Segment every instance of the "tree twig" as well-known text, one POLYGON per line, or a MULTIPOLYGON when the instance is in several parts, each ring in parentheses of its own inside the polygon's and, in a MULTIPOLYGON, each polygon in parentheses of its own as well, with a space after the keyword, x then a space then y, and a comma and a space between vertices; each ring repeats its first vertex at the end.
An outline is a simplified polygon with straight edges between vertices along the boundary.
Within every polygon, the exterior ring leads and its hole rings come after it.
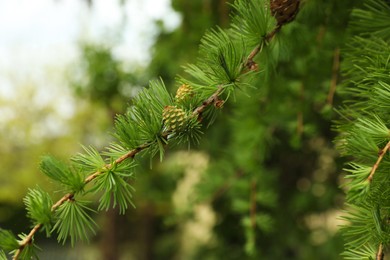
POLYGON ((31 243, 33 238, 35 234, 43 225, 42 224, 38 224, 33 227, 33 228, 20 245, 19 249, 16 251, 13 257, 13 259, 18 259, 24 248, 26 246, 31 243))
POLYGON ((370 172, 370 174, 367 179, 369 182, 370 183, 371 183, 375 173, 381 161, 386 153, 390 148, 390 140, 382 150, 381 149, 378 155, 380 155, 379 156, 376 162, 372 168, 370 172))
POLYGON ((378 251, 376 255, 376 260, 384 260, 383 244, 381 243, 379 246, 378 251))
POLYGON ((151 145, 150 143, 146 143, 132 150, 115 160, 114 163, 111 163, 104 166, 103 169, 103 171, 98 171, 88 176, 84 181, 86 184, 90 182, 103 172, 104 172, 104 170, 108 170, 112 168, 114 165, 119 164, 128 158, 134 158, 136 154, 147 148, 151 145))
POLYGON ((333 65, 332 70, 332 75, 329 92, 327 98, 327 103, 330 105, 334 104, 333 103, 334 96, 336 91, 338 76, 339 71, 340 67, 340 48, 337 47, 334 51, 333 65))
POLYGON ((279 25, 264 37, 261 41, 251 52, 248 56, 245 65, 245 67, 249 69, 250 70, 255 70, 257 69, 257 65, 253 60, 255 56, 259 53, 267 42, 271 41, 277 32, 281 29, 281 25, 279 25))
POLYGON ((216 91, 199 106, 193 110, 193 115, 197 116, 201 115, 204 110, 209 106, 212 104, 214 104, 219 100, 219 96, 222 94, 223 90, 223 86, 221 85, 219 85, 216 91))
POLYGON ((271 41, 276 34, 281 29, 282 25, 277 25, 274 29, 274 30, 269 33, 265 36, 265 41, 267 42, 271 41))
POLYGON ((256 208, 257 204, 256 199, 257 191, 257 184, 256 180, 253 180, 251 184, 250 204, 250 214, 251 226, 253 230, 256 226, 256 208))

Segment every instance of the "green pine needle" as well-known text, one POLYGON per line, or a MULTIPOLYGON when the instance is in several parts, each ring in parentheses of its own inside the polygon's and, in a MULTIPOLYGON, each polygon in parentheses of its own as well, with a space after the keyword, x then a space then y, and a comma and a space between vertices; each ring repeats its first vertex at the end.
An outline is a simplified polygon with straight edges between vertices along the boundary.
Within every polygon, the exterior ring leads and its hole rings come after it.
POLYGON ((375 248, 370 244, 366 245, 365 245, 356 249, 349 248, 344 252, 341 254, 345 260, 372 260, 376 259, 376 251, 377 249, 375 248))
POLYGON ((201 129, 201 125, 198 120, 197 117, 193 117, 189 116, 184 128, 181 131, 177 132, 169 137, 169 141, 170 140, 172 145, 187 144, 189 149, 191 144, 199 144, 201 137, 203 133, 201 129))
POLYGON ((66 191, 69 191, 73 193, 83 192, 85 184, 83 176, 81 172, 77 169, 71 169, 66 165, 60 161, 52 157, 48 156, 44 156, 40 164, 41 171, 50 178, 56 181, 65 187, 66 191))
POLYGON ((367 136, 371 139, 377 144, 381 144, 382 143, 390 138, 390 131, 380 117, 376 115, 375 114, 373 118, 367 117, 357 118, 358 121, 356 126, 363 134, 367 136))
POLYGON ((0 228, 0 249, 1 249, 7 252, 18 249, 19 248, 19 244, 17 240, 11 231, 5 230, 0 228))
MULTIPOLYGON (((39 258, 36 252, 42 250, 32 241, 33 242, 26 244, 19 256, 19 259, 34 259, 38 260, 39 258)), ((23 233, 18 235, 20 243, 26 239, 27 235, 23 233)), ((11 252, 14 253, 15 253, 15 251, 11 252)))
POLYGON ((218 28, 215 30, 211 30, 205 34, 201 41, 199 52, 200 56, 199 63, 210 67, 209 76, 214 77, 217 83, 222 84, 236 83, 242 72, 246 58, 245 56, 246 52, 246 48, 242 40, 234 40, 223 29, 218 28))
POLYGON ((374 239, 373 235, 376 229, 374 219, 369 205, 363 204, 361 206, 353 205, 349 205, 348 210, 346 215, 341 218, 351 224, 342 226, 342 233, 346 238, 346 244, 347 248, 358 248, 367 244, 374 239))
POLYGON ((111 158, 118 158, 122 156, 128 152, 128 150, 124 147, 117 143, 113 142, 108 147, 106 151, 103 151, 103 155, 108 157, 111 158))
POLYGON ((216 91, 215 87, 219 85, 235 84, 240 85, 239 79, 243 72, 245 61, 246 63, 246 48, 244 42, 241 40, 236 40, 229 36, 228 32, 218 28, 217 29, 208 31, 202 39, 199 51, 199 57, 196 65, 192 64, 185 66, 185 70, 195 81, 189 81, 191 86, 199 87, 212 86, 216 91))
POLYGON ((96 149, 92 147, 88 147, 82 146, 84 153, 79 153, 75 156, 71 160, 76 163, 81 169, 87 173, 92 173, 98 171, 105 166, 106 163, 102 157, 96 149))
POLYGON ((259 44, 266 35, 270 33, 274 29, 276 25, 276 21, 270 12, 269 1, 265 0, 252 1, 246 0, 235 1, 232 6, 237 14, 233 18, 233 23, 232 27, 234 32, 236 36, 240 38, 244 38, 249 47, 252 48, 259 44))
POLYGON ((97 225, 88 212, 96 212, 87 206, 88 203, 84 201, 74 200, 75 199, 64 202, 61 206, 59 206, 56 212, 56 222, 52 230, 52 233, 55 229, 58 235, 57 239, 64 244, 70 236, 71 245, 74 246, 75 242, 79 240, 85 241, 89 241, 89 233, 95 234, 96 232, 97 225))
POLYGON ((51 208, 53 204, 52 200, 47 192, 43 191, 41 188, 37 187, 36 189, 29 189, 28 193, 24 199, 24 202, 26 206, 27 211, 27 215, 32 221, 34 226, 41 223, 46 231, 46 235, 50 237, 50 233, 52 226, 52 215, 51 208))
POLYGON ((352 18, 351 28, 355 34, 360 33, 364 35, 368 32, 373 35, 389 40, 390 38, 390 5, 384 1, 372 0, 366 0, 364 5, 364 9, 355 9, 352 13, 352 18))
POLYGON ((342 65, 342 69, 345 79, 340 92, 348 98, 339 112, 343 118, 337 124, 337 128, 340 133, 337 143, 341 152, 351 160, 346 169, 348 182, 346 183, 348 207, 343 218, 349 223, 342 228, 341 232, 345 238, 345 251, 342 255, 346 259, 376 259, 380 244, 386 247, 390 244, 390 229, 388 221, 390 214, 390 178, 388 171, 390 164, 390 157, 382 151, 390 139, 390 47, 390 6, 384 1, 364 0, 364 8, 353 9, 350 30, 354 36, 349 38, 347 46, 344 50, 344 59, 342 65))
POLYGON ((134 149, 143 144, 147 143, 151 144, 148 148, 152 157, 159 152, 161 156, 161 150, 159 146, 159 142, 162 138, 163 125, 162 114, 164 107, 173 104, 173 100, 162 81, 151 81, 149 89, 144 89, 133 101, 133 105, 125 115, 119 115, 116 120, 115 129, 116 130, 114 136, 120 141, 121 145, 129 150, 134 149))
POLYGON ((94 181, 94 188, 91 190, 96 193, 101 192, 103 193, 99 201, 99 205, 98 210, 108 210, 109 208, 119 206, 119 210, 121 214, 124 214, 129 204, 135 207, 132 201, 132 193, 134 192, 134 188, 128 183, 128 179, 132 177, 134 164, 119 164, 114 167, 110 170, 103 173, 97 176, 94 181))
MULTIPOLYGON (((376 104, 378 109, 385 110, 390 110, 390 103, 388 102, 390 99, 390 84, 382 81, 378 81, 377 85, 373 87, 373 92, 374 92, 371 98, 372 103, 376 104)), ((389 57, 390 59, 390 55, 389 53, 389 57)))

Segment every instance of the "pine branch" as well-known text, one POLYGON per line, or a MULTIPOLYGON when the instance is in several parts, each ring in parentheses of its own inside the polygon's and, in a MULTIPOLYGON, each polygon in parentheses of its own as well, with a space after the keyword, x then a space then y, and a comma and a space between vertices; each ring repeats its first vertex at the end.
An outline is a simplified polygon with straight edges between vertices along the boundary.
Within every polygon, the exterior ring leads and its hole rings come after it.
POLYGON ((41 229, 43 225, 42 224, 38 224, 33 227, 33 228, 30 232, 20 244, 20 246, 18 250, 15 253, 13 257, 13 260, 17 260, 21 254, 25 247, 31 243, 32 243, 33 238, 35 234, 36 233, 41 229))
MULTIPOLYGON (((130 148, 128 152, 119 156, 115 146, 111 154, 118 154, 118 158, 107 164, 95 150, 85 150, 93 159, 81 156, 75 160, 87 165, 86 169, 99 169, 80 180, 81 173, 77 172, 73 175, 72 169, 68 168, 64 170, 61 163, 49 159, 41 168, 48 176, 65 185, 68 192, 56 202, 45 213, 49 212, 53 214, 58 212, 64 216, 69 213, 72 217, 78 212, 82 212, 84 219, 77 223, 81 225, 92 220, 86 213, 85 209, 91 210, 85 206, 85 202, 74 203, 76 194, 81 193, 86 185, 106 174, 116 170, 119 165, 124 164, 128 159, 132 159, 141 152, 150 148, 152 156, 159 150, 161 155, 174 134, 178 133, 176 127, 182 126, 173 121, 181 118, 170 119, 163 114, 163 125, 157 137, 154 131, 162 126, 152 121, 158 118, 151 110, 159 112, 162 104, 166 104, 164 109, 170 109, 181 115, 181 109, 174 106, 169 106, 169 99, 160 95, 159 89, 155 88, 150 92, 142 92, 137 101, 140 106, 134 108, 131 120, 141 123, 143 128, 139 140, 133 140, 123 128, 119 129, 125 137, 120 139, 124 146, 130 148), (151 108, 141 107, 147 103, 150 103, 151 108), (156 137, 152 141, 148 140, 149 137, 156 137), (147 140, 141 144, 140 140, 147 140), (152 101, 157 101, 154 105, 152 101)), ((220 97, 229 86, 236 85, 239 77, 257 69, 257 64, 253 61, 256 55, 261 52, 264 46, 273 39, 282 26, 293 19, 298 11, 299 1, 296 1, 298 4, 294 12, 288 20, 278 21, 277 26, 263 37, 259 37, 260 41, 245 59, 240 55, 244 52, 235 49, 234 42, 222 31, 213 31, 203 39, 203 51, 208 51, 212 55, 205 54, 205 63, 201 64, 203 68, 191 66, 189 73, 203 81, 205 85, 214 86, 212 93, 199 105, 192 109, 191 116, 199 122, 203 120, 202 115, 208 107, 221 108, 225 101, 220 97), (217 80, 224 81, 215 88, 214 84, 217 80)), ((23 254, 23 250, 33 243, 34 235, 47 224, 37 221, 27 236, 24 236, 18 247, 14 252, 13 259, 17 260, 23 254)), ((66 226, 68 222, 57 222, 53 229, 59 229, 59 240, 64 241, 69 234, 79 235, 85 231, 79 230, 61 229, 62 225, 66 226)), ((244 5, 237 2, 237 10, 249 14, 244 5)), ((246 20, 248 30, 252 32, 259 29, 246 20)), ((264 21, 259 19, 267 25, 262 26, 261 30, 266 31, 269 26, 269 21, 267 16, 264 21)), ((119 127, 123 127, 123 122, 129 123, 125 117, 122 122, 118 118, 119 127)), ((110 199, 104 204, 98 208, 108 208, 110 199)), ((254 203, 251 213, 253 219, 256 209, 254 203)), ((236 33, 241 29, 235 25, 236 33)), ((253 193, 257 183, 253 183, 253 193)), ((254 218, 251 223, 254 225, 254 218)), ((87 236, 82 234, 82 238, 87 236)), ((72 236, 72 245, 74 240, 72 236)))
MULTIPOLYGON (((113 166, 121 163, 125 160, 129 158, 134 158, 137 154, 150 146, 150 143, 146 143, 132 150, 115 160, 114 163, 112 163, 108 164, 103 167, 103 170, 108 170, 112 169, 113 166)), ((90 175, 84 180, 85 184, 89 183, 90 182, 95 179, 98 175, 99 175, 104 171, 98 171, 90 175)), ((167 137, 167 133, 163 133, 162 135, 167 137)), ((59 206, 58 204, 57 208, 59 206)))
POLYGON ((376 260, 384 260, 383 244, 381 243, 379 246, 378 251, 376 256, 376 260))
MULTIPOLYGON (((101 171, 97 171, 91 174, 86 178, 85 177, 84 183, 87 184, 91 182, 106 170, 110 170, 113 166, 121 163, 129 158, 133 158, 139 153, 150 146, 150 143, 145 143, 132 150, 115 160, 114 163, 106 164, 101 171)), ((214 93, 208 98, 199 106, 193 110, 193 115, 199 117, 199 120, 201 120, 201 115, 205 110, 209 106, 213 105, 220 108, 222 100, 218 97, 223 93, 224 88, 221 84, 214 93)), ((23 250, 27 244, 31 243, 34 236, 42 227, 42 224, 37 224, 30 232, 26 238, 20 243, 20 246, 12 259, 17 260, 23 250)), ((70 200, 74 197, 75 193, 67 193, 55 203, 52 207, 52 212, 54 212, 65 202, 70 200)), ((251 53, 248 58, 252 60, 259 52, 257 46, 251 53)), ((168 137, 171 131, 166 131, 162 133, 162 137, 168 137)))
POLYGON ((337 85, 338 77, 340 66, 340 48, 337 47, 334 51, 334 56, 332 70, 332 74, 329 92, 328 91, 327 102, 330 105, 334 104, 333 103, 333 101, 336 90, 337 85))
POLYGON ((382 150, 380 150, 378 159, 377 160, 372 168, 370 172, 370 174, 367 179, 368 182, 371 183, 375 173, 376 173, 377 168, 378 168, 380 163, 382 160, 384 156, 390 148, 390 140, 382 150))
POLYGON ((217 107, 218 107, 222 106, 220 105, 222 100, 219 99, 219 97, 222 93, 223 92, 223 88, 220 84, 220 86, 218 86, 217 90, 198 107, 194 109, 193 114, 195 116, 201 116, 201 115, 207 107, 208 107, 213 104, 217 107))
POLYGON ((265 44, 271 41, 278 31, 281 29, 282 25, 277 25, 273 30, 264 37, 264 41, 263 41, 255 47, 249 55, 246 62, 245 67, 246 67, 250 70, 257 70, 257 65, 253 60, 256 55, 263 49, 264 45, 265 44))
POLYGON ((343 217, 349 224, 342 227, 341 231, 345 238, 345 250, 343 254, 346 259, 369 259, 384 260, 384 248, 388 247, 390 239, 390 229, 388 220, 390 213, 389 207, 390 191, 388 171, 389 161, 385 155, 390 151, 389 110, 390 91, 388 87, 389 81, 389 58, 390 44, 388 35, 388 27, 382 27, 390 18, 390 9, 386 1, 364 0, 365 10, 356 8, 352 11, 352 17, 349 27, 350 32, 354 33, 348 40, 347 48, 345 49, 341 68, 344 75, 344 93, 349 95, 341 112, 343 119, 338 123, 339 135, 339 146, 344 155, 351 156, 346 178, 352 180, 346 183, 348 207, 343 217), (384 147, 378 151, 378 147, 384 147))
POLYGON ((251 225, 252 229, 255 229, 256 225, 256 213, 257 209, 256 207, 257 199, 256 201, 257 189, 257 185, 256 180, 253 180, 251 184, 250 202, 250 215, 251 225))
MULTIPOLYGON (((20 243, 20 247, 19 248, 16 252, 13 258, 15 260, 19 258, 19 256, 23 250, 26 246, 27 245, 31 243, 34 236, 43 226, 42 224, 36 224, 24 240, 20 243)), ((135 149, 120 157, 113 163, 108 164, 104 166, 104 169, 107 170, 111 169, 115 163, 116 164, 120 164, 125 160, 129 158, 134 158, 136 154, 147 148, 151 144, 145 144, 135 149)), ((74 197, 75 193, 68 193, 61 198, 52 206, 51 211, 54 212, 65 202, 70 200, 74 197)), ((104 171, 98 171, 88 176, 84 181, 85 184, 87 184, 93 180, 104 171)))

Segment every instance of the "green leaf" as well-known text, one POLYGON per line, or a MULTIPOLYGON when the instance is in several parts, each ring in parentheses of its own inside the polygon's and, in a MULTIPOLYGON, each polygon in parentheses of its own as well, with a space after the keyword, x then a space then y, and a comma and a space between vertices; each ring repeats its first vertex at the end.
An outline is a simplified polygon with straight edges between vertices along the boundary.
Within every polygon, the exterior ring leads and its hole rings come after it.
POLYGON ((372 260, 376 259, 376 252, 374 247, 369 244, 355 249, 350 248, 341 254, 342 255, 344 259, 349 260, 372 260))
MULTIPOLYGON (((195 79, 192 81, 188 81, 189 85, 193 86, 196 91, 197 92, 205 90, 209 95, 211 87, 216 92, 216 86, 221 85, 225 86, 230 85, 238 86, 242 84, 240 78, 243 74, 243 70, 245 69, 246 57, 246 48, 244 42, 241 40, 234 39, 225 31, 219 28, 208 31, 202 39, 199 51, 199 58, 196 65, 190 64, 184 67, 186 72, 195 79)), ((200 94, 202 97, 207 95, 200 94)))
POLYGON ((107 149, 107 151, 105 151, 104 150, 103 155, 108 157, 111 158, 119 158, 128 152, 129 152, 129 150, 117 143, 114 142, 110 144, 110 145, 107 149))
POLYGON ((2 250, 0 250, 0 260, 8 260, 4 251, 2 250))
POLYGON ((374 87, 373 92, 374 92, 371 96, 371 102, 377 105, 382 111, 386 110, 390 110, 390 101, 389 103, 390 97, 390 84, 387 83, 382 81, 378 81, 377 85, 374 87))
POLYGON ((237 40, 233 40, 226 32, 219 28, 216 30, 211 30, 202 38, 199 52, 200 56, 201 62, 205 62, 206 67, 208 65, 212 71, 208 72, 215 78, 219 84, 235 83, 241 75, 246 61, 246 48, 243 41, 237 40))
POLYGON ((377 159, 379 150, 378 146, 372 138, 363 132, 358 130, 360 129, 355 126, 351 126, 348 133, 346 133, 343 140, 344 144, 343 145, 344 153, 349 154, 355 156, 356 160, 360 162, 364 162, 368 164, 373 165, 377 159))
POLYGON ((351 250, 358 251, 370 243, 376 242, 377 232, 377 228, 371 207, 366 204, 361 204, 360 206, 350 204, 347 209, 346 214, 341 218, 349 223, 341 227, 342 234, 345 236, 346 242, 346 248, 351 250))
POLYGON ((58 208, 56 212, 56 222, 53 228, 52 233, 55 229, 58 234, 58 241, 64 244, 70 236, 71 243, 72 247, 78 240, 89 241, 89 233, 96 234, 97 225, 93 219, 89 216, 88 212, 95 212, 87 206, 87 202, 73 199, 65 202, 60 206, 58 208))
POLYGON ((136 165, 133 163, 122 163, 116 165, 109 170, 97 176, 94 181, 94 188, 91 190, 96 193, 101 192, 103 193, 99 201, 99 205, 98 210, 107 210, 111 207, 116 208, 114 207, 119 206, 119 210, 121 214, 124 214, 129 204, 134 206, 132 199, 132 195, 134 188, 127 182, 129 178, 133 176, 133 167, 136 165))
POLYGON ((119 115, 116 119, 114 136, 120 141, 121 145, 129 150, 135 149, 140 146, 145 144, 149 144, 148 150, 150 155, 152 157, 161 151, 158 142, 164 138, 162 135, 163 125, 162 113, 165 106, 173 104, 173 101, 170 95, 167 91, 163 82, 161 81, 151 81, 149 89, 144 89, 133 101, 133 105, 125 115, 119 115))
POLYGON ((255 255, 256 251, 256 233, 254 227, 252 226, 252 222, 250 217, 246 216, 241 219, 241 222, 243 226, 245 233, 246 240, 245 247, 244 246, 246 254, 253 257, 255 255))
POLYGON ((355 83, 347 87, 345 91, 361 97, 363 100, 357 100, 357 104, 351 104, 355 107, 361 104, 364 99, 365 101, 370 94, 372 83, 376 83, 380 80, 384 81, 388 81, 388 67, 390 54, 390 43, 381 38, 369 37, 355 36, 350 38, 344 51, 345 55, 345 59, 341 68, 343 73, 348 76, 348 81, 355 83), (361 95, 364 93, 368 95, 361 95), (358 87, 355 85, 360 84, 358 87))
POLYGON ((98 171, 105 166, 106 163, 102 157, 96 149, 92 147, 88 147, 82 146, 84 153, 79 153, 75 156, 72 159, 72 161, 78 164, 83 170, 84 171, 88 173, 92 173, 98 171))
POLYGON ((41 223, 46 231, 46 235, 49 236, 52 225, 52 215, 51 208, 53 204, 52 200, 47 192, 43 191, 41 188, 37 187, 36 189, 29 189, 29 190, 24 200, 27 210, 27 215, 32 221, 34 226, 41 223))
POLYGON ((84 179, 82 174, 79 170, 75 169, 72 170, 66 165, 60 161, 52 157, 48 156, 44 156, 41 162, 40 167, 42 172, 50 178, 58 182, 63 186, 64 186, 66 190, 75 193, 82 192, 85 186, 84 179))
POLYGON ((0 228, 0 248, 5 251, 10 251, 15 250, 19 248, 19 244, 17 240, 11 231, 5 230, 0 228))
POLYGON ((368 117, 362 117, 357 119, 358 121, 356 125, 357 131, 359 131, 363 133, 367 136, 374 140, 376 144, 379 144, 387 141, 390 137, 390 131, 386 126, 383 121, 379 116, 375 115, 373 118, 366 116, 368 117))
POLYGON ((348 97, 341 110, 342 119, 338 124, 339 137, 337 141, 340 149, 349 160, 347 170, 346 182, 348 206, 344 218, 349 224, 342 227, 341 232, 345 238, 345 246, 344 259, 375 259, 380 244, 387 246, 390 241, 390 228, 388 228, 389 210, 389 178, 388 171, 390 166, 388 154, 383 155, 382 161, 378 161, 381 149, 390 140, 390 132, 388 128, 390 119, 390 82, 389 78, 390 52, 390 6, 386 1, 364 0, 362 8, 355 8, 352 12, 352 17, 349 29, 353 36, 348 39, 347 46, 343 51, 342 71, 345 79, 341 89, 342 94, 348 97), (376 174, 370 182, 368 178, 374 168, 376 174))
POLYGON ((352 14, 352 18, 351 26, 353 33, 357 34, 360 33, 364 35, 368 35, 368 31, 372 36, 373 35, 386 39, 390 39, 390 19, 389 21, 390 13, 390 8, 389 4, 384 1, 372 0, 365 0, 364 8, 353 10, 352 14))
POLYGON ((273 16, 271 16, 269 4, 269 1, 265 0, 250 1, 244 0, 239 0, 234 2, 232 6, 236 13, 233 17, 233 22, 232 27, 234 32, 236 36, 244 39, 250 48, 260 44, 261 40, 275 28, 276 22, 273 16))
POLYGON ((272 217, 268 214, 258 213, 256 216, 256 222, 259 227, 263 232, 268 233, 272 232, 274 230, 274 226, 275 222, 272 217))
POLYGON ((181 81, 187 83, 192 86, 193 86, 196 91, 198 92, 202 90, 207 91, 202 95, 203 99, 207 98, 209 96, 217 90, 216 86, 220 83, 216 78, 211 76, 207 71, 203 69, 202 65, 189 64, 183 67, 185 72, 189 74, 194 80, 191 80, 181 79, 181 81))
POLYGON ((201 129, 201 125, 196 118, 191 118, 187 123, 185 127, 182 131, 179 132, 174 134, 174 135, 169 137, 172 145, 176 145, 184 143, 188 145, 188 149, 189 148, 191 144, 199 144, 201 137, 203 133, 201 129))

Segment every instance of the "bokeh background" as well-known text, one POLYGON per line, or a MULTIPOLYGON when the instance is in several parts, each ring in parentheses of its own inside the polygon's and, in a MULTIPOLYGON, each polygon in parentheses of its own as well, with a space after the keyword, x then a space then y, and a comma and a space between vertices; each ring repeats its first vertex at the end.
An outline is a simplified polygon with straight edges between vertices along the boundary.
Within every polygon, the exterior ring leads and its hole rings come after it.
MULTIPOLYGON (((337 116, 333 109, 340 104, 337 85, 342 79, 338 71, 350 12, 355 3, 351 0, 305 0, 295 22, 285 26, 276 38, 272 47, 264 51, 258 59, 260 71, 253 83, 255 87, 237 91, 236 96, 230 99, 212 126, 205 128, 201 143, 188 149, 178 147, 168 149, 165 160, 150 163, 148 159, 137 169, 134 200, 135 208, 128 209, 124 216, 113 210, 93 215, 101 227, 89 243, 79 243, 73 248, 56 244, 55 235, 50 239, 39 236, 35 238, 42 250, 39 255, 43 259, 295 259, 340 259, 343 242, 337 231, 343 201, 341 161, 332 143, 335 133, 331 130, 332 122, 337 116)), ((0 2, 0 228, 10 229, 15 233, 28 232, 30 227, 22 201, 29 188, 38 185, 52 192, 54 199, 59 197, 58 188, 37 170, 41 155, 50 154, 65 160, 81 150, 80 144, 93 146, 102 149, 109 144, 115 115, 124 112, 134 96, 153 79, 161 77, 173 94, 178 87, 174 76, 184 73, 181 66, 196 60, 198 43, 206 30, 217 25, 223 28, 228 27, 230 7, 225 0, 124 0, 120 1, 88 0, 16 0, 0 2)))

